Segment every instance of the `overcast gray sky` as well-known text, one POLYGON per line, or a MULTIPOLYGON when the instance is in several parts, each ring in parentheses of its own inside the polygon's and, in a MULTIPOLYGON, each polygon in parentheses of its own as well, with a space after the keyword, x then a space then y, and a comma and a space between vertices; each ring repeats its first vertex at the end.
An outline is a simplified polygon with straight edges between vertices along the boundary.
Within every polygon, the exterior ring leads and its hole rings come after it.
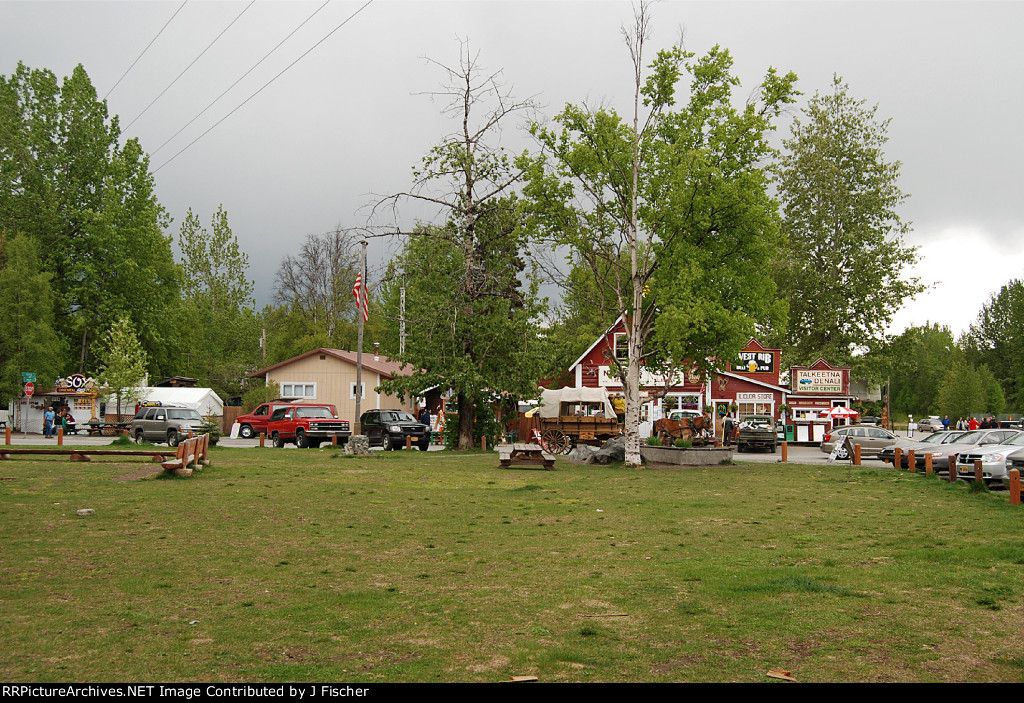
MULTIPOLYGON (((334 0, 190 127, 160 147, 324 2, 256 2, 238 17, 249 2, 189 0, 109 97, 109 109, 152 156, 159 200, 172 214, 174 235, 190 206, 206 224, 221 202, 248 258, 259 304, 270 302, 273 278, 282 256, 296 251, 307 234, 365 224, 372 196, 405 190, 418 159, 451 127, 439 114, 441 105, 423 93, 436 89, 445 76, 424 57, 456 64, 460 39, 468 39, 485 67, 501 71, 518 96, 536 96, 542 118, 551 118, 568 101, 625 105, 630 97, 630 65, 619 27, 632 21, 632 4, 618 1, 398 1, 334 0), (194 145, 164 164, 337 27, 333 34, 194 145), (237 16, 237 21, 150 109, 136 118, 237 16)), ((1024 102, 1020 76, 1024 65, 1024 2, 686 2, 669 0, 654 5, 654 47, 667 46, 684 30, 688 49, 701 53, 717 43, 733 52, 744 98, 769 66, 796 71, 804 98, 829 87, 834 72, 846 78, 853 96, 880 105, 879 116, 891 118, 888 158, 903 162, 901 188, 911 195, 902 214, 915 225, 910 241, 921 246, 922 262, 916 273, 935 287, 896 313, 894 331, 930 320, 963 332, 989 296, 1012 278, 1024 275, 1024 221, 1020 197, 1024 142, 1018 133, 1024 102)), ((10 75, 19 61, 64 76, 82 62, 102 98, 181 5, 181 0, 141 2, 0 2, 0 73, 10 75)), ((529 143, 519 129, 505 132, 506 145, 517 152, 529 143)), ((389 256, 389 245, 375 241, 370 256, 378 264, 389 256)), ((406 217, 429 217, 431 212, 408 210, 406 217)))

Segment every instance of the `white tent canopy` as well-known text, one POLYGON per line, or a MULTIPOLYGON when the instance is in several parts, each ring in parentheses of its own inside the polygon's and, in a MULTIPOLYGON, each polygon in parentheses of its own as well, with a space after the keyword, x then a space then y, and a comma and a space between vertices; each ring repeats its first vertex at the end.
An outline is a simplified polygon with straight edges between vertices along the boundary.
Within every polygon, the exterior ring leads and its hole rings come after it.
POLYGON ((536 415, 543 418, 555 418, 559 416, 561 403, 585 403, 602 405, 604 417, 615 418, 614 409, 610 401, 607 390, 603 387, 590 388, 586 387, 578 388, 566 387, 558 390, 543 390, 541 394, 541 406, 536 415))
MULTIPOLYGON (((204 416, 210 415, 223 416, 224 402, 211 388, 168 387, 141 387, 140 402, 157 401, 164 405, 180 405, 194 409, 204 416)), ((108 400, 108 412, 114 406, 108 400)), ((111 400, 116 404, 116 396, 112 396, 111 400)), ((133 406, 128 411, 134 410, 133 406)))

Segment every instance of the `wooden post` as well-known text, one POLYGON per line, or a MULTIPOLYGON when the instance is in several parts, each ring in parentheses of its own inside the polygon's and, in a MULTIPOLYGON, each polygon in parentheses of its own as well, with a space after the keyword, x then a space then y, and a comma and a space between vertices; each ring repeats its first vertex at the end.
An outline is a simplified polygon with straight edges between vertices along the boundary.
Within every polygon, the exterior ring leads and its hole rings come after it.
POLYGON ((925 470, 926 476, 931 476, 933 472, 933 462, 931 453, 926 453, 925 458, 925 470))
POLYGON ((127 428, 123 428, 125 429, 122 429, 122 436, 129 439, 130 435, 129 431, 127 428))
POLYGON ((259 447, 263 448, 265 445, 265 439, 266 435, 263 431, 259 435, 259 447))
POLYGON ((861 466, 861 453, 862 449, 861 445, 857 444, 854 447, 853 465, 857 466, 861 466))
POLYGON ((950 482, 955 482, 957 479, 957 475, 956 466, 958 458, 958 455, 954 454, 948 457, 948 473, 947 480, 950 482))
POLYGON ((781 444, 781 463, 788 463, 788 442, 784 440, 781 444))
POLYGON ((332 435, 332 440, 331 438, 332 443, 332 447, 337 447, 337 435, 332 435))
POLYGON ((897 471, 901 468, 902 458, 902 451, 898 446, 894 451, 894 457, 893 461, 894 467, 897 471))
POLYGON ((1020 505, 1021 501, 1020 490, 1020 472, 1016 469, 1012 469, 1009 472, 1010 487, 1009 485, 1010 495, 1010 500, 1012 505, 1020 505))
POLYGON ((406 438, 406 442, 405 447, 407 450, 411 450, 411 436, 407 435, 406 438))
POLYGON ((908 470, 912 472, 916 472, 916 458, 914 449, 910 449, 908 453, 908 470))
POLYGON ((487 452, 487 440, 486 436, 482 436, 481 441, 482 450, 487 452))
POLYGON ((983 483, 982 460, 979 459, 974 461, 974 469, 975 483, 983 483))
POLYGON ((57 430, 57 446, 63 446, 63 427, 59 427, 57 430))
POLYGON ((5 427, 5 445, 11 445, 11 441, 12 429, 11 427, 5 427))

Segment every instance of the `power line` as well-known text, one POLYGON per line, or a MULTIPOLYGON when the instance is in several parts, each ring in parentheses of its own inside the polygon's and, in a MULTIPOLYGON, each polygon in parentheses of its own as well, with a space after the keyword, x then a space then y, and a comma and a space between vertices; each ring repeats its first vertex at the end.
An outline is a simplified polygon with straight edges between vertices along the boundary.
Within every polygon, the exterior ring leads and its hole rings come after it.
POLYGON ((338 25, 320 40, 257 90, 244 101, 228 113, 199 136, 154 170, 154 174, 167 165, 233 114, 261 92, 336 32, 344 26, 367 7, 372 4, 375 0, 369 0, 338 25))
POLYGON ((148 50, 171 22, 183 8, 187 4, 188 0, 184 0, 178 8, 162 27, 134 61, 111 88, 104 97, 104 101, 108 97, 148 50))
POLYGON ((155 150, 151 152, 150 157, 154 155, 193 123, 222 98, 272 54, 279 48, 328 4, 331 0, 325 0, 325 2, 319 7, 294 29, 272 49, 255 64, 251 67, 214 100, 173 135, 169 138, 155 150))
POLYGON ((251 0, 249 3, 214 39, 174 80, 135 118, 123 129, 127 130, 139 119, 195 64, 223 35, 254 3, 255 5, 255 0, 251 0))

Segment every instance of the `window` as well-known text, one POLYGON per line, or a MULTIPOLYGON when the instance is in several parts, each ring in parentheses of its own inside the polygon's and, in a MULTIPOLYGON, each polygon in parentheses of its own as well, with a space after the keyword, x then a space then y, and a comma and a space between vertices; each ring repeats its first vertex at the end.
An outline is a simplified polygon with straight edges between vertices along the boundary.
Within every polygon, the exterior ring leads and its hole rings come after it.
POLYGON ((281 383, 281 396, 287 398, 293 398, 316 399, 316 383, 281 383))
MULTIPOLYGON (((356 382, 350 382, 350 399, 356 399, 356 382)), ((366 390, 364 381, 361 385, 361 391, 360 398, 365 400, 366 396, 365 390, 366 390)))
POLYGON ((614 349, 615 359, 620 362, 624 362, 628 360, 628 335, 625 333, 614 333, 614 349))

